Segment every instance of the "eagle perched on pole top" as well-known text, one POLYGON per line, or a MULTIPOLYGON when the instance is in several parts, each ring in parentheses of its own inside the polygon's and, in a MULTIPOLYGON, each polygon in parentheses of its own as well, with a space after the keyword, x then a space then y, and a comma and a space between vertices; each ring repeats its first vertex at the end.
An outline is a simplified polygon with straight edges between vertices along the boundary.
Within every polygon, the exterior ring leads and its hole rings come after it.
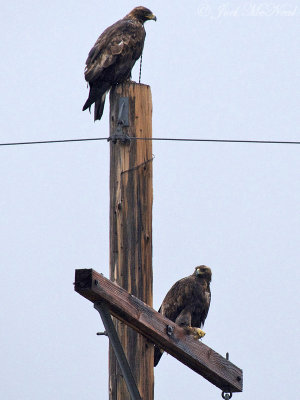
MULTIPOLYGON (((187 333, 192 334, 197 339, 201 338, 206 334, 201 328, 204 324, 209 310, 211 298, 210 284, 212 275, 211 269, 205 265, 201 265, 196 267, 193 274, 178 281, 173 285, 166 295, 159 310, 162 315, 186 329, 187 333)), ((158 364, 163 352, 159 347, 155 345, 154 352, 154 367, 158 364)))
POLYGON ((106 29, 100 36, 91 50, 86 61, 85 78, 90 87, 89 97, 83 107, 83 111, 90 107, 95 102, 94 115, 94 120, 101 119, 103 112, 106 94, 112 86, 130 79, 131 75, 131 71, 135 63, 141 55, 143 50, 146 33, 144 27, 144 23, 148 20, 156 20, 156 16, 147 8, 141 6, 135 8, 122 19, 118 21, 106 29))

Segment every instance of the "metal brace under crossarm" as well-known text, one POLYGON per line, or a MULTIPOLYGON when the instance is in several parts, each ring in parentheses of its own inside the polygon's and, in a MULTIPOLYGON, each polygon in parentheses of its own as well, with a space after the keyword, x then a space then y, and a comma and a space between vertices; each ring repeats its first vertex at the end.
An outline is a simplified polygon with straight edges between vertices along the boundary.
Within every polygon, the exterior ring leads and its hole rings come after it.
POLYGON ((132 400, 142 400, 132 373, 125 354, 114 325, 108 308, 103 302, 94 302, 94 307, 99 313, 102 319, 105 329, 107 333, 117 359, 124 378, 126 382, 128 390, 130 394, 132 400))
POLYGON ((123 130, 123 127, 128 127, 129 125, 129 98, 127 97, 120 97, 119 100, 119 109, 117 122, 117 126, 116 130, 112 136, 107 140, 111 141, 110 140, 114 143, 115 143, 119 140, 120 142, 124 144, 130 142, 129 136, 125 134, 123 130))

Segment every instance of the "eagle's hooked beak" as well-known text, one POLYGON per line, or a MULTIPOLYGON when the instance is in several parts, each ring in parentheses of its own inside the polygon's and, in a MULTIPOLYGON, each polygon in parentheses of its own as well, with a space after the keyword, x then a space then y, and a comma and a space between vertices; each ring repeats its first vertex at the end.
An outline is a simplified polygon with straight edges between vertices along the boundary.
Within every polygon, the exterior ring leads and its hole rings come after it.
POLYGON ((157 17, 153 14, 151 14, 146 17, 150 20, 152 20, 157 21, 157 17))

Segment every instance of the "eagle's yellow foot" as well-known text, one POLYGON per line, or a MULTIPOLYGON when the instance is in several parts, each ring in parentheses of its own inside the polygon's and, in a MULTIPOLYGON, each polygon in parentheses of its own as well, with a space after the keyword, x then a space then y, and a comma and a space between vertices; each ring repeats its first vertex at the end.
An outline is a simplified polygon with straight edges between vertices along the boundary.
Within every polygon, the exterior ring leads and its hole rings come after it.
POLYGON ((200 328, 190 327, 186 327, 186 329, 188 332, 188 333, 193 335, 193 336, 196 340, 200 339, 205 336, 206 333, 201 329, 200 328))

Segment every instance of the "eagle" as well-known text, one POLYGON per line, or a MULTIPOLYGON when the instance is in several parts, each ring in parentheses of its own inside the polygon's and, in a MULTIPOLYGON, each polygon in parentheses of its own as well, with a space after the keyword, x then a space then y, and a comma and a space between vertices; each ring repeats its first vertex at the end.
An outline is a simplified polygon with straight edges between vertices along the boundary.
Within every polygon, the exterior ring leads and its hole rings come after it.
MULTIPOLYGON (((204 324, 209 310, 211 298, 210 284, 212 275, 211 269, 205 265, 201 265, 196 267, 193 274, 178 281, 173 285, 166 295, 158 312, 159 312, 164 316, 186 329, 187 333, 192 334, 197 340, 205 335, 205 333, 201 328, 204 324)), ((156 344, 154 350, 154 367, 158 364, 163 352, 156 344)))
POLYGON ((92 104, 95 103, 94 112, 94 120, 100 120, 102 116, 105 102, 105 96, 112 86, 130 79, 131 77, 131 71, 135 63, 140 57, 143 50, 146 33, 144 27, 144 23, 148 20, 156 20, 156 16, 147 8, 141 6, 135 8, 122 19, 118 21, 106 29, 100 36, 90 51, 86 60, 85 79, 88 82, 90 89, 88 98, 84 105, 82 110, 90 109, 92 104))

